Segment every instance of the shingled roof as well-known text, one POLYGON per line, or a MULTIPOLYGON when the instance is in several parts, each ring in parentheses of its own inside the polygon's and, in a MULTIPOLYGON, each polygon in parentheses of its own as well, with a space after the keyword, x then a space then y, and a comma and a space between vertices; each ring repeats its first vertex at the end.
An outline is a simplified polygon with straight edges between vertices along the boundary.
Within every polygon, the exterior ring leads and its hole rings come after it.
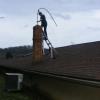
POLYGON ((57 48, 56 49, 58 53, 58 56, 57 54, 56 59, 52 59, 49 57, 44 57, 44 58, 43 62, 39 63, 36 63, 32 65, 32 56, 21 57, 17 58, 10 59, 8 60, 4 59, 0 59, 0 66, 4 66, 6 67, 18 69, 23 70, 25 70, 29 72, 33 72, 34 74, 35 70, 37 72, 48 73, 57 75, 66 76, 72 76, 86 79, 99 80, 100 80, 100 41, 95 42, 81 44, 68 46, 57 48))

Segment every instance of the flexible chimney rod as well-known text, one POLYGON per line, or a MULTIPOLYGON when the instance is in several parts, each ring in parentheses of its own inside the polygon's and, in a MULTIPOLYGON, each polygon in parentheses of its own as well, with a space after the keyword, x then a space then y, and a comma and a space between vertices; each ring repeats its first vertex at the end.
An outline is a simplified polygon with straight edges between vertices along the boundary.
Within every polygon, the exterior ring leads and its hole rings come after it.
MULTIPOLYGON (((41 9, 45 10, 50 16, 53 21, 57 27, 57 24, 54 19, 51 13, 45 8, 39 8, 37 14, 37 22, 38 20, 38 14, 41 9)), ((38 22, 37 23, 38 25, 38 22)))

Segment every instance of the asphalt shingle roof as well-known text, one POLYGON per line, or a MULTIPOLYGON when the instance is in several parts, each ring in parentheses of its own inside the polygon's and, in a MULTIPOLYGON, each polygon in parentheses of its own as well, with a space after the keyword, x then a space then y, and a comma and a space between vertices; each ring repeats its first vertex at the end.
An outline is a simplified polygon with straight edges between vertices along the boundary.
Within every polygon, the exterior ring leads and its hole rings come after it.
POLYGON ((36 71, 48 73, 54 74, 68 76, 66 75, 82 78, 89 79, 100 80, 100 41, 95 42, 81 44, 68 46, 57 48, 56 49, 58 53, 58 56, 57 54, 56 59, 52 59, 49 57, 44 57, 44 58, 43 62, 34 64, 32 64, 32 56, 21 57, 17 58, 10 59, 8 60, 4 59, 0 59, 0 65, 3 66, 24 70, 30 71, 32 72, 36 71))

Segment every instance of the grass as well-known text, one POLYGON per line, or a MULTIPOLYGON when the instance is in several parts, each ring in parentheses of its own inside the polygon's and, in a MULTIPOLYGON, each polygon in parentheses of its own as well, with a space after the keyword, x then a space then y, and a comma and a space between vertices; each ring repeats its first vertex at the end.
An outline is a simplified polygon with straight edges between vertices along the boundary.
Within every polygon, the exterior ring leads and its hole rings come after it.
POLYGON ((5 80, 3 76, 1 74, 0 77, 0 100, 31 100, 29 96, 24 94, 25 93, 19 92, 5 92, 4 89, 5 85, 4 87, 5 83, 5 80))

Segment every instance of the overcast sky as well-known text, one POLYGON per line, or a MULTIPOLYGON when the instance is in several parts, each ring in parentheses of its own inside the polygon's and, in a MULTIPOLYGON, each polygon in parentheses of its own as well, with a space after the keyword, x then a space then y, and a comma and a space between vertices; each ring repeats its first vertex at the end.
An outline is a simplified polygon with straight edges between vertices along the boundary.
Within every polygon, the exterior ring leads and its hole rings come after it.
POLYGON ((0 0, 0 48, 10 47, 26 45, 32 45, 32 27, 36 25, 37 13, 38 8, 44 8, 48 9, 54 18, 58 26, 56 27, 54 23, 46 11, 42 10, 41 10, 45 15, 47 19, 48 23, 48 36, 54 47, 58 47, 65 46, 69 45, 82 43, 95 41, 99 41, 100 39, 100 0, 0 0))

